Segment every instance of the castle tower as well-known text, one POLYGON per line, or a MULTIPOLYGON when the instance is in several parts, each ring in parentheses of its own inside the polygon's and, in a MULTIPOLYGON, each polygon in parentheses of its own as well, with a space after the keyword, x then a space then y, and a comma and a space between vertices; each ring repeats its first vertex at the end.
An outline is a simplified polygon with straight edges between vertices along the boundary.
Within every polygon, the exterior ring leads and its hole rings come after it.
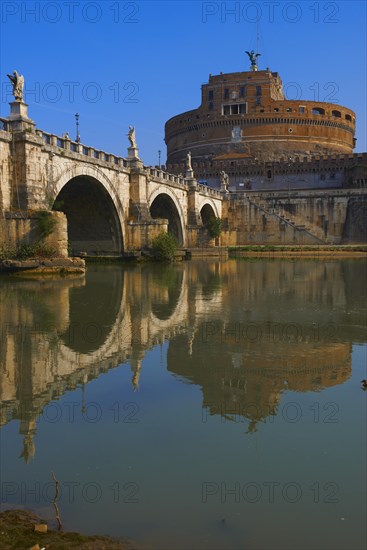
POLYGON ((186 155, 191 151, 192 165, 197 179, 201 179, 215 162, 231 160, 234 165, 258 162, 273 162, 283 158, 338 154, 352 154, 355 143, 355 113, 346 107, 330 103, 302 100, 287 100, 284 94, 282 81, 278 73, 267 70, 259 70, 257 64, 258 53, 247 52, 251 62, 249 71, 215 75, 209 75, 209 81, 202 86, 202 95, 201 104, 198 108, 178 115, 168 120, 165 126, 165 139, 167 146, 167 165, 170 172, 179 173, 184 171, 186 155))

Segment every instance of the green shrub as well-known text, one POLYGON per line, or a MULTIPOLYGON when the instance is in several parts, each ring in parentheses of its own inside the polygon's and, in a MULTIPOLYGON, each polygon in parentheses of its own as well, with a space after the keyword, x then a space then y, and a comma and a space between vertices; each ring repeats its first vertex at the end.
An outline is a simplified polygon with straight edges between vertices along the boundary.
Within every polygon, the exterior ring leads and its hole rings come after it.
POLYGON ((0 261, 5 260, 13 259, 16 258, 16 250, 17 249, 6 246, 1 246, 0 249, 0 261))
POLYGON ((52 234, 57 223, 56 219, 53 216, 51 212, 45 210, 43 211, 39 211, 38 214, 38 227, 40 232, 42 236, 42 238, 45 238, 51 234, 52 234))
POLYGON ((162 261, 173 261, 175 253, 177 249, 177 243, 175 237, 170 233, 161 232, 154 238, 151 245, 151 249, 155 258, 162 261))
POLYGON ((209 234, 211 238, 216 238, 220 236, 222 229, 222 222, 221 218, 217 217, 213 217, 209 219, 207 223, 207 227, 209 234))

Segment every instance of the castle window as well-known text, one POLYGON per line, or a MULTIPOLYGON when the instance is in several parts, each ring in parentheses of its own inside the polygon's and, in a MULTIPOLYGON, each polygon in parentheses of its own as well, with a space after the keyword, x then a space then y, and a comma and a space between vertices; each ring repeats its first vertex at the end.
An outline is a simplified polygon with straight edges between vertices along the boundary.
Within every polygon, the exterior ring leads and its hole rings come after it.
POLYGON ((212 90, 210 90, 208 94, 208 99, 209 101, 214 99, 214 91, 212 90))
POLYGON ((245 97, 245 87, 240 87, 240 97, 243 98, 245 97))
POLYGON ((321 108, 313 108, 312 110, 312 114, 315 115, 323 115, 325 114, 325 110, 321 108))
POLYGON ((267 173, 267 178, 270 179, 272 178, 272 175, 271 170, 268 170, 267 173))
POLYGON ((279 108, 274 108, 274 112, 279 112, 279 108))
POLYGON ((336 117, 341 118, 341 112, 337 110, 333 110, 332 112, 332 116, 336 117))
POLYGON ((305 112, 305 107, 303 106, 299 106, 299 112, 300 114, 304 114, 305 112))
POLYGON ((213 102, 210 102, 208 106, 208 110, 210 111, 213 110, 213 102))
POLYGON ((256 94, 257 96, 261 96, 262 95, 262 91, 261 86, 256 86, 256 94))
POLYGON ((230 89, 226 88, 224 90, 224 98, 227 99, 229 98, 229 90, 230 89))
POLYGON ((291 108, 287 108, 286 111, 287 112, 292 112, 292 109, 291 108))
POLYGON ((346 120, 351 121, 352 121, 352 117, 348 114, 346 114, 345 117, 346 120))
MULTIPOLYGON (((222 114, 225 115, 231 115, 246 114, 247 112, 247 103, 243 103, 243 104, 222 105, 222 114)), ((240 124, 240 121, 236 121, 237 124, 240 124)))

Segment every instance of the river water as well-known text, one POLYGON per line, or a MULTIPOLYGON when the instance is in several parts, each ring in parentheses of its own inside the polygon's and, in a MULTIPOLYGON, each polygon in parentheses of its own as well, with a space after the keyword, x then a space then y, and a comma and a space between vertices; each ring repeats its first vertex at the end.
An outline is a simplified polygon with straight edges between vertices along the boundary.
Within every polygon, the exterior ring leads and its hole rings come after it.
POLYGON ((190 261, 177 265, 89 266, 85 278, 37 281, 0 279, 1 342, 1 462, 2 508, 21 507, 32 508, 54 522, 54 472, 60 488, 58 505, 64 529, 129 537, 148 549, 290 549, 294 550, 361 549, 366 547, 366 393, 359 382, 366 377, 366 296, 367 264, 365 260, 266 260, 238 261, 190 261))

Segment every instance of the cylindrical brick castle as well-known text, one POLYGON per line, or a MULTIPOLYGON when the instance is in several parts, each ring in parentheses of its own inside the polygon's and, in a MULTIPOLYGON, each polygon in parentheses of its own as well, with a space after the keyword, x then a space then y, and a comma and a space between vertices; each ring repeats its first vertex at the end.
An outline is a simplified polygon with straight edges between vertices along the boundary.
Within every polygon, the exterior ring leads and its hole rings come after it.
POLYGON ((165 128, 165 139, 167 147, 167 169, 174 173, 184 172, 187 152, 191 152, 195 176, 199 177, 207 171, 212 162, 230 159, 234 162, 275 161, 282 158, 337 154, 352 154, 355 143, 355 113, 349 109, 332 103, 285 99, 281 79, 277 72, 272 72, 268 69, 260 71, 256 70, 210 76, 207 84, 202 85, 202 101, 200 107, 176 116, 167 121, 165 128))

